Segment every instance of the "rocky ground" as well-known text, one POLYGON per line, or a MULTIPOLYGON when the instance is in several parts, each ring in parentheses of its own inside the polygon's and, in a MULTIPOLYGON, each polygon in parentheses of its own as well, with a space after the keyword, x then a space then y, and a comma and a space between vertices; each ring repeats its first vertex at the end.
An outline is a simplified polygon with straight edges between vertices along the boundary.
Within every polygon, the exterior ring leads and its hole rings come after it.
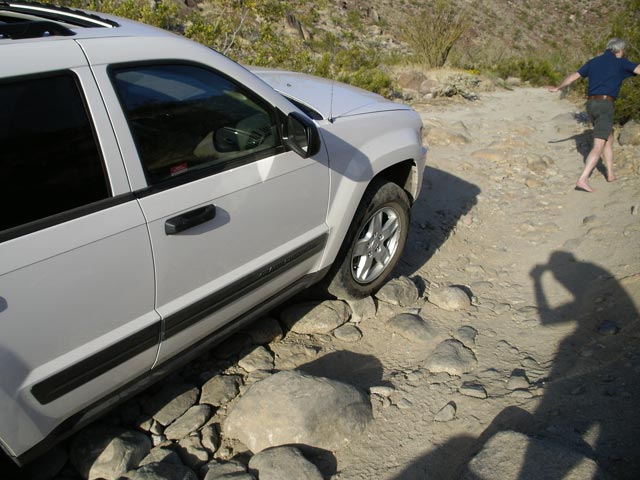
POLYGON ((591 183, 594 194, 573 190, 592 139, 581 107, 543 89, 519 88, 479 94, 477 100, 417 105, 425 123, 429 152, 423 192, 414 208, 408 246, 393 279, 376 297, 348 305, 342 302, 308 303, 300 297, 156 387, 132 400, 19 473, 19 478, 238 479, 330 479, 334 480, 640 478, 639 406, 640 393, 640 145, 616 145, 618 182, 608 183, 595 171, 591 183), (268 449, 257 455, 252 453, 280 443, 296 447, 268 449))

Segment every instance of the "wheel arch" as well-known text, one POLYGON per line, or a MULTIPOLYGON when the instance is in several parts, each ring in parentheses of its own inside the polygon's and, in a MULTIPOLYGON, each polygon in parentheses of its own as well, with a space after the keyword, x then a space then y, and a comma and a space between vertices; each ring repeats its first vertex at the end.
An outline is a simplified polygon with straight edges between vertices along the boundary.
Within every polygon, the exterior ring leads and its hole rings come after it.
POLYGON ((356 211, 361 203, 366 191, 371 185, 380 181, 387 181, 396 184, 406 192, 411 206, 414 203, 420 191, 420 187, 422 182, 423 172, 420 168, 420 162, 413 159, 406 159, 389 166, 378 172, 366 183, 358 183, 352 192, 353 196, 349 210, 344 212, 344 218, 350 220, 332 226, 332 233, 328 242, 322 262, 322 268, 329 267, 335 260, 343 244, 356 211))

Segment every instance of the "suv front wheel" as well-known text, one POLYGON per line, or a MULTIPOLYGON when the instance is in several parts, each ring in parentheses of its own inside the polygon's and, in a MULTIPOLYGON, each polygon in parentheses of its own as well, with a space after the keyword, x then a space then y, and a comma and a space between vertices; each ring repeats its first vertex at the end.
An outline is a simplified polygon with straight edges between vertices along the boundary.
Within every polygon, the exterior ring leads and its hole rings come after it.
POLYGON ((394 183, 383 180, 374 180, 365 192, 348 232, 333 269, 330 273, 327 291, 338 298, 362 298, 372 294, 379 289, 400 258, 406 242, 410 216, 410 203, 405 191, 394 183))

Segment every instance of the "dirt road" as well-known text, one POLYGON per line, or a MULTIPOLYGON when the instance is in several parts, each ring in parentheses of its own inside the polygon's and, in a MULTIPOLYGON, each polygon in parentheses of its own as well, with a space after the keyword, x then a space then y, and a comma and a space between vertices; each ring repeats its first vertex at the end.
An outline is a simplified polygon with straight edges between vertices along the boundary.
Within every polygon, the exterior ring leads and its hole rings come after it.
MULTIPOLYGON (((580 107, 542 89, 522 88, 482 94, 480 101, 445 107, 422 106, 420 110, 428 129, 430 145, 424 192, 414 209, 408 249, 399 272, 429 289, 445 285, 462 285, 474 298, 470 310, 447 312, 426 302, 419 313, 437 325, 443 337, 457 337, 460 327, 470 327, 477 332, 473 349, 479 364, 461 377, 430 373, 423 365, 437 342, 427 345, 390 335, 384 323, 394 312, 383 306, 375 318, 361 324, 364 339, 354 348, 360 356, 377 358, 379 378, 393 385, 395 392, 375 405, 376 421, 367 435, 336 454, 339 479, 456 479, 474 453, 498 430, 514 430, 553 440, 597 461, 598 465, 616 478, 640 478, 639 406, 640 340, 640 148, 615 146, 618 181, 609 184, 597 170, 590 181, 595 193, 576 191, 574 185, 591 144, 590 131, 580 107), (435 414, 448 403, 456 407, 454 420, 434 422, 435 414), (464 385, 482 386, 487 395, 470 396, 464 385)), ((511 459, 521 467, 521 479, 540 465, 526 465, 523 457, 511 459)))
MULTIPOLYGON (((639 418, 640 385, 640 148, 616 146, 618 182, 607 183, 599 171, 591 179, 594 194, 573 189, 591 142, 590 131, 580 107, 542 89, 522 88, 481 94, 478 101, 420 106, 430 146, 424 188, 414 208, 407 248, 394 277, 409 277, 421 292, 417 302, 400 307, 379 299, 376 312, 351 328, 362 336, 281 334, 276 311, 269 323, 277 333, 247 351, 247 335, 231 339, 177 374, 173 380, 195 382, 204 393, 204 383, 217 374, 227 381, 218 393, 225 400, 203 402, 221 406, 204 426, 196 422, 180 442, 167 440, 168 429, 141 414, 145 403, 167 394, 161 384, 113 412, 101 421, 146 432, 165 457, 176 449, 169 466, 182 462, 192 469, 190 478, 218 478, 205 468, 234 466, 243 478, 255 478, 244 471, 251 454, 240 442, 217 436, 233 403, 224 404, 273 371, 293 369, 354 384, 371 393, 374 418, 363 435, 354 436, 346 447, 334 452, 322 452, 310 459, 332 480, 390 480, 459 479, 478 450, 500 455, 499 469, 508 466, 510 474, 496 471, 469 479, 596 478, 592 475, 565 476, 582 460, 619 480, 640 478, 639 418), (494 447, 497 432, 514 431, 547 442, 542 457, 530 448, 494 447), (443 343, 460 345, 468 360, 462 369, 433 369, 433 357, 443 343), (446 310, 433 304, 433 293, 453 285, 473 300, 459 310, 446 310), (402 313, 420 314, 430 335, 411 335, 393 328, 391 319, 402 313), (261 367, 250 363, 242 352, 259 352, 261 367), (553 475, 540 473, 547 467, 555 469, 553 475)), ((67 442, 14 478, 82 478, 68 459, 70 448, 67 442)), ((199 393, 195 387, 164 399, 170 403, 194 391, 191 406, 199 393)))

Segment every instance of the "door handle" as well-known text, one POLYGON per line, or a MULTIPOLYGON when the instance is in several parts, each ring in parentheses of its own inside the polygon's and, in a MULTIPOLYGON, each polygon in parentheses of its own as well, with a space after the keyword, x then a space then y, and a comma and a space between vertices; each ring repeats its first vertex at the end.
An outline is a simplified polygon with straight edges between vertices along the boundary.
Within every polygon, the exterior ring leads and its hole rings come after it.
POLYGON ((212 204, 192 210, 166 220, 165 225, 165 231, 166 235, 172 235, 188 229, 208 221, 214 218, 216 214, 216 207, 212 204))

